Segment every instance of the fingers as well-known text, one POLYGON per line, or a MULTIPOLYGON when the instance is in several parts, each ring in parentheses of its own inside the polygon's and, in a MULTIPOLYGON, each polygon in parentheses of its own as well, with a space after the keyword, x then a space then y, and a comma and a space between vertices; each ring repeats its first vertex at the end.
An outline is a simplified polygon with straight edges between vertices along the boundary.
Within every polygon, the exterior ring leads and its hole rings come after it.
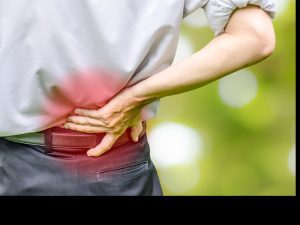
POLYGON ((64 124, 64 127, 67 129, 73 130, 86 133, 100 133, 109 131, 109 129, 105 127, 95 126, 87 125, 83 125, 77 124, 70 122, 68 122, 64 124))
POLYGON ((121 135, 122 134, 107 133, 103 138, 100 144, 94 148, 90 149, 87 153, 88 156, 93 157, 98 157, 108 151, 113 145, 116 141, 121 135))
POLYGON ((87 109, 77 108, 76 110, 75 108, 75 113, 78 115, 88 117, 95 118, 95 119, 99 118, 99 110, 95 110, 87 109))
POLYGON ((139 136, 143 130, 143 128, 142 121, 139 121, 139 122, 132 126, 131 125, 131 129, 130 134, 133 141, 136 142, 138 141, 139 136))
POLYGON ((132 111, 131 114, 127 113, 125 117, 119 113, 115 114, 111 113, 107 115, 104 111, 87 109, 78 108, 74 111, 76 115, 72 115, 67 118, 67 122, 63 126, 68 129, 86 133, 106 133, 100 144, 93 148, 87 151, 87 155, 93 157, 97 157, 103 154, 108 151, 127 128, 130 127, 130 134, 133 141, 137 142, 140 135, 143 130, 143 125, 141 120, 140 122, 140 115, 136 115, 136 111, 132 111))
POLYGON ((105 126, 105 125, 101 120, 88 117, 82 116, 69 116, 67 119, 68 122, 77 123, 75 124, 84 125, 101 126, 105 126))

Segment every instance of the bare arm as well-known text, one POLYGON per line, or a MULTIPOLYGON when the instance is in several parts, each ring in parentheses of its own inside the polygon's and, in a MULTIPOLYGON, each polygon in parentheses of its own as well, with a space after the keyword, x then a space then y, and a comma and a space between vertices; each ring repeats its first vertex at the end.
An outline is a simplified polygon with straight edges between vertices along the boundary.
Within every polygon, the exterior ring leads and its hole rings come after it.
POLYGON ((216 37, 206 46, 198 52, 181 62, 176 64, 145 80, 132 87, 128 91, 132 93, 133 99, 133 104, 143 104, 148 103, 163 97, 188 91, 203 86, 228 74, 245 67, 260 61, 272 54, 275 46, 275 37, 271 19, 267 13, 258 7, 254 6, 249 6, 242 9, 238 9, 232 16, 226 28, 224 33, 216 37))
POLYGON ((68 117, 68 123, 66 123, 66 128, 84 132, 92 133, 107 132, 101 143, 96 147, 88 151, 88 156, 99 156, 110 149, 119 136, 129 127, 131 127, 133 141, 137 141, 138 136, 141 131, 141 124, 139 120, 141 109, 146 105, 159 98, 184 92, 198 88, 222 77, 235 71, 260 61, 272 54, 275 46, 275 37, 271 19, 267 13, 258 7, 254 6, 250 6, 236 10, 233 14, 226 28, 224 33, 216 37, 205 47, 190 57, 166 69, 131 87, 125 89, 108 102, 104 107, 97 110, 93 110, 79 109, 74 112, 79 116, 74 116, 68 117))

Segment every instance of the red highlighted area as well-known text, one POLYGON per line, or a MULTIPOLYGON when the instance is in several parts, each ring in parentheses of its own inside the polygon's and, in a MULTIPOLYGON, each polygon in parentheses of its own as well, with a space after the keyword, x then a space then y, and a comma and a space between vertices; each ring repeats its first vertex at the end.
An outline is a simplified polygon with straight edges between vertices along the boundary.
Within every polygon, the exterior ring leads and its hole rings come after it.
MULTIPOLYGON (((66 122, 67 115, 74 114, 74 109, 78 107, 90 109, 98 109, 102 107, 121 90, 122 90, 128 81, 124 79, 118 74, 105 72, 100 70, 90 70, 77 71, 66 76, 66 79, 61 80, 58 85, 52 85, 48 88, 49 92, 48 98, 43 104, 44 115, 42 123, 44 127, 47 128, 62 125, 66 122)), ((144 149, 140 142, 136 143, 132 142, 117 146, 113 146, 112 149, 103 155, 97 158, 89 157, 86 154, 87 149, 78 148, 78 152, 75 146, 71 152, 63 148, 54 150, 48 154, 58 158, 67 159, 60 161, 63 163, 56 166, 62 166, 71 173, 75 173, 79 176, 82 176, 86 179, 90 179, 97 182, 101 170, 101 180, 105 170, 109 171, 115 168, 128 167, 130 162, 135 161, 144 155, 142 149, 144 149)), ((67 130, 68 131, 78 133, 75 131, 67 130)))
POLYGON ((70 74, 62 76, 66 79, 62 79, 58 85, 53 85, 50 89, 47 100, 43 104, 44 115, 42 121, 43 127, 47 128, 60 125, 64 123, 68 115, 73 114, 74 109, 78 107, 90 109, 97 109, 104 106, 109 100, 123 88, 122 83, 122 77, 118 76, 114 73, 109 73, 105 71, 97 70, 89 70, 91 69, 83 71, 77 71, 70 74))

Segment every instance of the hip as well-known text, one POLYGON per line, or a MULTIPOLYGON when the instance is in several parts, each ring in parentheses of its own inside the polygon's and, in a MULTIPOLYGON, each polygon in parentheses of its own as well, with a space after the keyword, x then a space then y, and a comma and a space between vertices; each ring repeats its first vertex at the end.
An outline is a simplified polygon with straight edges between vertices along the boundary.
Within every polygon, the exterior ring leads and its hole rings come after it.
POLYGON ((92 158, 87 156, 85 151, 71 152, 59 151, 51 151, 43 146, 30 145, 13 142, 0 138, 0 195, 162 195, 162 191, 156 169, 150 157, 150 147, 145 133, 138 142, 128 142, 111 148, 108 152, 97 158, 92 158))

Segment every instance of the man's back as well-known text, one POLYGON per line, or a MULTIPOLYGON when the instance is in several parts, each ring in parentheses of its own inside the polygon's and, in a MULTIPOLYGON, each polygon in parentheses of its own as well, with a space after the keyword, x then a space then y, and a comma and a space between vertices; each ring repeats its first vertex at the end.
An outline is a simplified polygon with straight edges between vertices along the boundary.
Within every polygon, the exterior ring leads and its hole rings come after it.
MULTIPOLYGON (((175 54, 180 22, 183 15, 184 1, 178 0, 150 0, 146 1, 134 0, 101 1, 93 0, 11 0, 1 4, 0 51, 0 103, 5 106, 6 111, 0 110, 0 136, 34 132, 63 123, 67 114, 73 111, 74 107, 98 108, 126 86, 130 86, 142 80, 167 67, 171 64, 175 54)), ((159 101, 146 106, 143 115, 143 121, 155 116, 159 101)))

